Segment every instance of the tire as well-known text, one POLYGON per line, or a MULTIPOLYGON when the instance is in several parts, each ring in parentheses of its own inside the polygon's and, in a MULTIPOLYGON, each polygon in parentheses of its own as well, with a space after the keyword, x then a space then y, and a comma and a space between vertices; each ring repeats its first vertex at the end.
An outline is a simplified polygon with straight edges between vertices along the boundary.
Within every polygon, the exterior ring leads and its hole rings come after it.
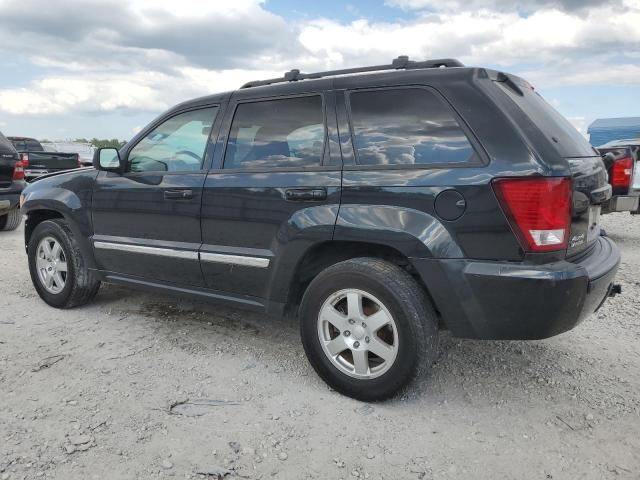
POLYGON ((424 290, 406 271, 391 263, 376 258, 355 258, 335 264, 320 273, 310 284, 306 290, 300 306, 300 325, 302 342, 308 359, 319 376, 335 390, 345 395, 364 401, 380 401, 391 397, 417 377, 431 368, 437 351, 438 324, 435 312, 424 290), (376 327, 386 321, 391 320, 382 328, 376 327))
POLYGON ((96 277, 95 273, 89 270, 73 234, 65 221, 61 219, 45 220, 36 226, 31 236, 28 246, 28 257, 30 273, 33 285, 41 298, 52 307, 61 308, 70 308, 86 304, 95 296, 100 286, 100 282, 96 277), (54 273, 58 268, 59 280, 54 280, 49 287, 43 277, 43 266, 45 270, 52 268, 54 273), (45 253, 45 244, 50 246, 50 254, 45 253), (55 260, 59 258, 57 262, 47 262, 47 258, 55 260), (56 249, 56 243, 60 248, 56 249))
POLYGON ((11 231, 17 229, 21 222, 22 218, 21 212, 19 208, 15 208, 7 213, 7 214, 0 216, 0 231, 11 231))

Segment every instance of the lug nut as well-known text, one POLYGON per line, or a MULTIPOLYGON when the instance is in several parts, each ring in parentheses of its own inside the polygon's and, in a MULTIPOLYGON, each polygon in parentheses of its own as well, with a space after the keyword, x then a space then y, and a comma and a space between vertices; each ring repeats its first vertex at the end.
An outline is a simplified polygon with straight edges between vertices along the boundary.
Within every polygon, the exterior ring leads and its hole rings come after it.
POLYGON ((348 322, 353 325, 355 322, 353 319, 349 319, 348 322))
POLYGON ((361 344, 357 341, 355 342, 354 343, 354 348, 358 348, 360 345, 361 344))
POLYGON ((367 328, 366 323, 363 322, 362 325, 363 328, 366 328, 366 326, 367 328))
POLYGON ((350 336, 351 332, 349 330, 345 330, 347 331, 344 331, 344 336, 348 336, 346 337, 350 336))
POLYGON ((368 343, 370 342, 370 339, 367 335, 365 338, 365 342, 368 343))

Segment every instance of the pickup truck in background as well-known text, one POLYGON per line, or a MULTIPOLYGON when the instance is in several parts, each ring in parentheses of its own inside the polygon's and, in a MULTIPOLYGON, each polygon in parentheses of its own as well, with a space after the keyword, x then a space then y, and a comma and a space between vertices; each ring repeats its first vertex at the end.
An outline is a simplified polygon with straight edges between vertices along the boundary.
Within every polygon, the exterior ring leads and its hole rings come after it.
POLYGON ((628 211, 633 214, 640 214, 640 139, 623 139, 611 141, 597 148, 603 158, 612 188, 612 197, 603 207, 603 213, 628 211))
POLYGON ((79 168, 83 166, 78 153, 70 153, 50 152, 45 150, 38 140, 32 138, 20 137, 7 137, 11 142, 20 155, 24 169, 26 181, 31 181, 40 176, 50 173, 79 168))
POLYGON ((43 148, 47 151, 56 152, 62 152, 77 153, 80 159, 80 163, 85 167, 93 167, 93 157, 95 149, 90 143, 70 142, 49 142, 47 143, 42 143, 43 148))

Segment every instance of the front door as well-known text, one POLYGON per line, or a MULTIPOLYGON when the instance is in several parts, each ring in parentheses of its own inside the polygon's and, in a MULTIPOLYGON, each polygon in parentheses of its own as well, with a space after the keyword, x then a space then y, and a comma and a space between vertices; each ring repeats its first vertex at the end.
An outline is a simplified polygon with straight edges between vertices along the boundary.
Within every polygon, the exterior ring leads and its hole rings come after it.
POLYGON ((199 263, 198 251, 201 244, 200 213, 203 186, 206 174, 204 163, 211 130, 218 110, 217 105, 181 112, 162 120, 125 153, 127 168, 124 174, 101 172, 98 176, 93 197, 94 250, 99 268, 117 275, 131 276, 153 282, 167 282, 190 286, 201 286, 203 281, 199 263))
POLYGON ((339 149, 330 149, 330 139, 335 130, 335 115, 330 92, 307 92, 300 96, 253 98, 248 90, 236 93, 227 110, 222 132, 228 132, 228 140, 221 134, 221 148, 216 148, 215 168, 211 170, 205 182, 202 212, 203 244, 201 250, 201 264, 207 286, 212 289, 245 297, 249 301, 277 297, 273 290, 286 291, 287 286, 274 284, 273 278, 282 278, 274 272, 294 270, 302 252, 311 244, 331 239, 339 205, 341 178, 339 149))

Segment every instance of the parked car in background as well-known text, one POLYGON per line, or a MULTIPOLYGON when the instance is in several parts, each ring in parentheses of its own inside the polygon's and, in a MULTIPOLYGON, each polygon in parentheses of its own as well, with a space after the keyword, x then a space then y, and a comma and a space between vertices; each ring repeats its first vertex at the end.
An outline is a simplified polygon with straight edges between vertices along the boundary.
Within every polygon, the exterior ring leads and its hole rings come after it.
POLYGON ((25 241, 33 286, 44 301, 57 308, 70 308, 93 299, 102 281, 242 306, 270 314, 297 311, 304 350, 319 375, 337 391, 367 401, 389 397, 434 363, 439 328, 448 328, 454 336, 484 339, 542 339, 570 330, 620 288, 613 281, 621 258, 615 243, 600 232, 598 212, 611 195, 602 158, 572 126, 519 77, 483 68, 466 68, 456 60, 411 61, 400 56, 392 64, 305 75, 294 69, 281 78, 251 82, 238 90, 184 102, 161 115, 121 149, 101 149, 95 155, 94 168, 50 176, 31 184, 24 193, 25 241))
POLYGON ((22 217, 19 203, 20 195, 26 184, 24 178, 24 171, 20 155, 16 150, 11 142, 0 132, 0 230, 15 230, 19 225, 22 217))
POLYGON ((593 121, 589 126, 587 132, 590 138, 590 143, 595 147, 619 139, 632 138, 636 138, 640 136, 640 117, 620 117, 618 118, 600 118, 593 121))
POLYGON ((41 143, 46 150, 50 147, 50 151, 76 153, 79 155, 80 161, 83 166, 88 167, 92 166, 93 157, 95 149, 91 144, 67 141, 54 142, 41 143))
POLYGON ((78 153, 49 152, 45 150, 38 140, 32 138, 11 136, 13 137, 6 137, 12 142, 16 150, 20 153, 25 173, 25 180, 31 181, 40 176, 50 173, 68 170, 82 167, 78 153))
POLYGON ((612 187, 612 198, 603 205, 603 213, 628 211, 634 214, 640 213, 640 138, 611 141, 597 148, 603 158, 608 174, 609 181, 612 187))

